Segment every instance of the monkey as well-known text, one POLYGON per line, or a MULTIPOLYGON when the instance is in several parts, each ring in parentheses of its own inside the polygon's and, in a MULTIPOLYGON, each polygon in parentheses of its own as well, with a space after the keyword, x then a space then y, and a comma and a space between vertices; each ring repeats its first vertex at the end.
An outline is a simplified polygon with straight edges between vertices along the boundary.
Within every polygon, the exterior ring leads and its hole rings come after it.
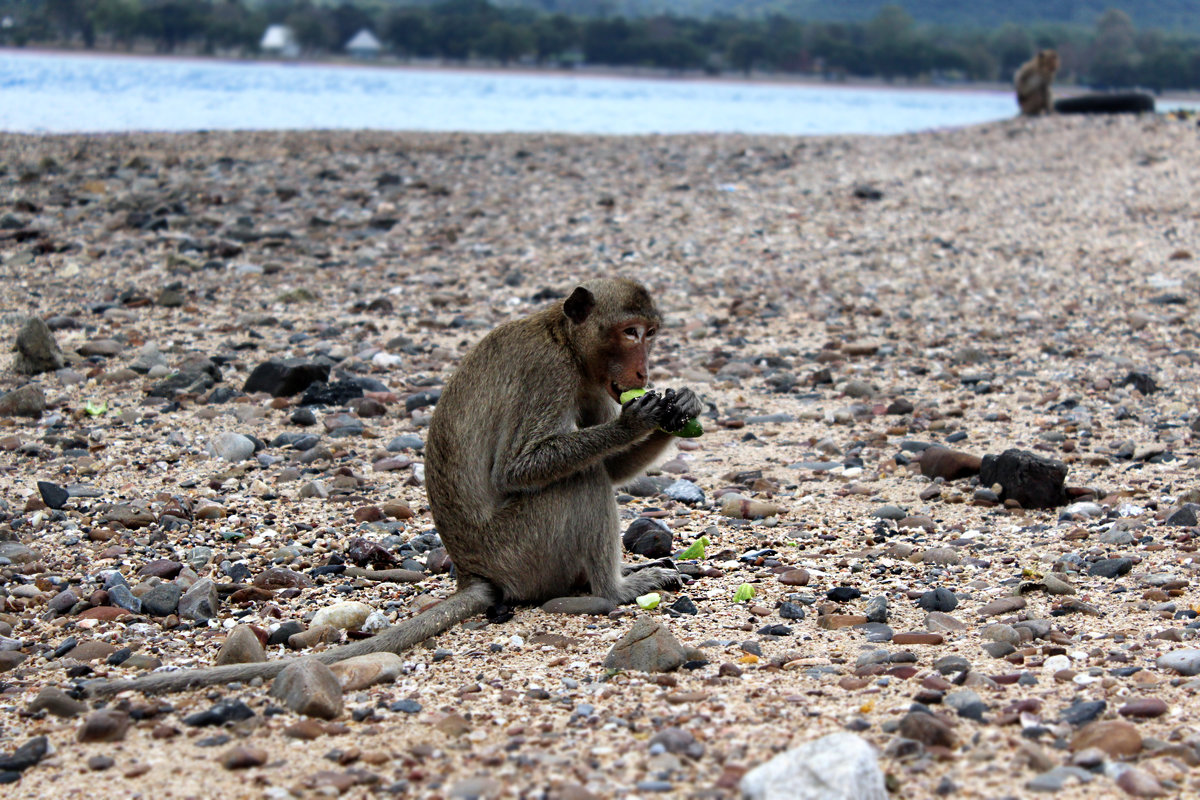
MULTIPOLYGON (((615 487, 631 480, 662 456, 676 432, 703 407, 691 389, 652 391, 620 405, 622 392, 647 386, 649 358, 662 319, 646 287, 627 279, 598 279, 578 285, 565 300, 523 318, 502 323, 471 348, 446 383, 431 420, 425 449, 426 487, 434 523, 455 568, 457 590, 440 603, 367 639, 314 656, 326 664, 373 652, 400 652, 498 604, 536 603, 584 588, 619 605, 651 591, 679 589, 683 579, 675 569, 660 563, 639 568, 622 566, 615 487)), ((93 697, 131 690, 153 693, 274 676, 295 659, 158 673, 129 680, 94 682, 83 687, 93 697)))
POLYGON ((1018 103, 1022 114, 1031 116, 1051 112, 1053 108, 1051 93, 1051 85, 1059 66, 1059 57, 1055 51, 1047 49, 1039 52, 1016 71, 1014 79, 1018 103))

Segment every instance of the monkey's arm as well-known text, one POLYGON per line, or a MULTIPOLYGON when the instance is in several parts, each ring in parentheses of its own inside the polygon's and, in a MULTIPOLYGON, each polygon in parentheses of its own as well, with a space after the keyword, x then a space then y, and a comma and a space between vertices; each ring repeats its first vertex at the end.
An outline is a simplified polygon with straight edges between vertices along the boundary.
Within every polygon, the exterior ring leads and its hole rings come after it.
POLYGON ((604 461, 612 483, 620 484, 630 480, 643 471, 659 458, 673 438, 669 431, 677 431, 690 419, 699 415, 703 407, 698 397, 688 388, 677 391, 668 388, 663 394, 663 402, 658 420, 658 429, 645 439, 622 451, 611 455, 604 461))
POLYGON ((613 455, 627 450, 652 435, 662 414, 662 400, 655 395, 646 395, 626 403, 617 419, 569 431, 560 430, 553 422, 556 417, 549 414, 527 423, 528 429, 519 429, 510 434, 509 441, 514 443, 513 449, 502 453, 496 458, 492 471, 493 486, 501 493, 519 492, 539 489, 588 469, 613 455))
POLYGON ((619 485, 625 483, 640 474, 658 459, 672 442, 674 436, 657 429, 644 440, 621 452, 611 455, 605 459, 605 467, 613 483, 619 485))

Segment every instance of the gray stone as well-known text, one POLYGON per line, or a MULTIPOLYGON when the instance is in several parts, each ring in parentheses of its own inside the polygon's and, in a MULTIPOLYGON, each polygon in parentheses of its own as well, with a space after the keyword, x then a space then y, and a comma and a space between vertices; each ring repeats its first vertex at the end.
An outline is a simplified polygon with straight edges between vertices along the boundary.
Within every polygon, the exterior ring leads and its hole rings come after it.
POLYGON ((129 587, 123 583, 118 583, 107 588, 110 602, 114 605, 136 614, 141 613, 142 607, 141 600, 133 594, 129 587))
POLYGON ((134 360, 129 364, 129 368, 135 372, 145 375, 152 369, 156 367, 167 367, 167 360, 154 343, 146 343, 140 349, 134 360))
POLYGON ((898 506, 889 504, 877 508, 871 515, 876 518, 897 521, 906 517, 908 512, 898 506))
POLYGON ((74 699, 57 687, 49 686, 42 689, 37 696, 30 704, 27 710, 31 714, 45 710, 50 714, 57 717, 69 718, 77 716, 87 711, 89 707, 84 703, 74 699))
POLYGON ((282 701, 291 710, 302 715, 332 720, 342 714, 343 706, 341 683, 329 667, 313 657, 299 658, 286 667, 274 680, 270 692, 271 696, 282 701))
POLYGON ((31 316, 26 319, 18 333, 15 346, 16 355, 13 361, 13 370, 19 374, 32 375, 58 370, 65 366, 64 356, 45 322, 39 317, 31 316))
POLYGON ((1094 776, 1086 770, 1079 767, 1057 766, 1052 769, 1035 777, 1026 783, 1026 788, 1031 791, 1044 792, 1056 792, 1062 790, 1069 779, 1073 778, 1083 783, 1089 783, 1094 776))
POLYGON ((883 773, 879 767, 876 754, 867 742, 853 733, 839 731, 780 754, 744 775, 740 783, 741 792, 746 800, 887 800, 888 796, 883 773))
POLYGON ((888 616, 888 604, 886 596, 880 595, 871 598, 866 604, 864 609, 864 613, 867 617, 869 622, 880 623, 886 623, 888 616))
POLYGON ((941 658, 934 662, 934 669, 943 675, 947 675, 959 672, 966 672, 970 670, 970 664, 964 657, 956 655, 949 655, 941 658))
POLYGON ((1088 570, 1088 575, 1109 578, 1115 578, 1127 573, 1132 569, 1133 563, 1132 559, 1128 558, 1113 558, 1109 559, 1103 559, 1095 562, 1088 570))
POLYGON ((150 616, 164 617, 175 612, 178 607, 183 591, 181 586, 172 582, 164 582, 153 587, 141 596, 142 611, 150 616))
POLYGON ((262 663, 267 661, 267 655, 261 642, 250 626, 243 624, 233 628, 226 638, 216 658, 216 665, 220 666, 233 664, 262 663))
POLYGON ((705 494, 697 485, 690 481, 680 478, 665 488, 664 494, 673 500, 691 505, 701 504, 705 502, 705 494))
POLYGON ((1195 527, 1198 523, 1198 512, 1200 512, 1200 505, 1193 503, 1186 503, 1171 513, 1167 518, 1165 522, 1166 526, 1181 527, 1195 527))
POLYGON ((220 605, 219 597, 214 583, 209 579, 205 578, 198 581, 189 588, 180 598, 178 605, 178 613, 181 618, 199 621, 206 621, 213 618, 217 615, 220 605))
POLYGON ((330 665, 330 669, 338 678, 344 691, 356 691, 378 683, 394 682, 403 670, 404 662, 400 656, 391 652, 378 652, 349 658, 330 665))
POLYGON ((213 437, 208 446, 209 453, 228 462, 238 462, 251 458, 256 450, 254 441, 243 435, 230 432, 223 432, 213 437))
POLYGON ((46 399, 43 389, 37 384, 27 384, 0 396, 0 416, 14 416, 34 418, 39 418, 46 409, 46 399))
POLYGON ((604 668, 648 672, 667 672, 679 668, 687 661, 684 648, 664 626, 646 617, 641 617, 635 621, 630 631, 613 646, 604 661, 604 668))
POLYGON ((1159 668, 1172 670, 1186 676, 1194 676, 1200 673, 1200 649, 1183 649, 1173 651, 1160 656, 1156 663, 1159 668))

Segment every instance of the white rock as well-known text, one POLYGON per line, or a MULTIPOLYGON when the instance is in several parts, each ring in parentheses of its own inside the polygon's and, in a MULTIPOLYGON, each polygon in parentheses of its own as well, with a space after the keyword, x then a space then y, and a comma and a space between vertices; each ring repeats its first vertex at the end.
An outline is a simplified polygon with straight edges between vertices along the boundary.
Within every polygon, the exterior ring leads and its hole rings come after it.
POLYGON ((747 773, 740 782, 741 791, 747 800, 888 800, 884 779, 874 749, 863 739, 853 733, 839 732, 810 742, 781 754, 747 773))
POLYGON ((1046 659, 1043 664, 1043 668, 1050 672, 1056 672, 1060 670, 1071 668, 1071 661, 1066 655, 1055 655, 1046 659))
POLYGON ((319 625, 328 625, 335 628, 351 630, 360 628, 374 610, 371 606, 361 602, 351 601, 336 604, 319 610, 314 614, 309 627, 315 627, 319 625))
POLYGON ((402 366, 403 358, 397 355, 384 352, 380 352, 373 355, 371 359, 373 364, 382 368, 389 368, 402 366))
POLYGON ((386 616, 380 611, 377 610, 370 613, 361 626, 361 630, 368 633, 377 633, 389 627, 390 623, 386 616))

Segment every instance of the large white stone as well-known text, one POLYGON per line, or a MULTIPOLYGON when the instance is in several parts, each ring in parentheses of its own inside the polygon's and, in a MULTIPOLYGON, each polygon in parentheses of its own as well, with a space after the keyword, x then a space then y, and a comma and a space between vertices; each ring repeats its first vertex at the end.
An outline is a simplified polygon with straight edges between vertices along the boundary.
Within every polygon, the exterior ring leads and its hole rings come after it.
POLYGON ((339 629, 352 630, 358 629, 365 621, 373 611, 372 607, 362 602, 351 601, 336 604, 319 610, 315 613, 310 623, 310 627, 326 625, 339 629))
POLYGON ((888 800, 884 776, 878 765, 876 753, 868 742, 854 734, 842 731, 810 742, 781 754, 743 776, 740 785, 743 796, 749 800, 888 800))

